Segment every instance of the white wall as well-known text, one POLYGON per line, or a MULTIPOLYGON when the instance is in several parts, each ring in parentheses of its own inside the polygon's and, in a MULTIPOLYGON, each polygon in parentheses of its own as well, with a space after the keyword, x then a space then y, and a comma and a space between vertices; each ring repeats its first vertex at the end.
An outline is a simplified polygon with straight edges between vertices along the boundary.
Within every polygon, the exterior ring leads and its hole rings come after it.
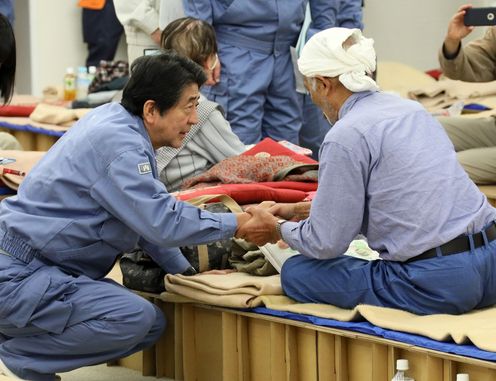
MULTIPOLYGON (((467 4, 470 0, 365 0, 364 15, 364 35, 374 38, 378 60, 399 61, 422 70, 438 68, 437 53, 444 39, 449 21, 460 5, 467 4)), ((471 3, 476 7, 487 6, 495 1, 481 0, 472 0, 471 3)), ((483 28, 478 28, 465 39, 468 40, 479 37, 483 34, 483 28)))
MULTIPOLYGON (((83 41, 81 20, 83 11, 77 5, 77 0, 16 0, 16 16, 15 29, 18 52, 18 68, 16 81, 16 92, 21 93, 29 93, 40 96, 44 88, 50 85, 61 86, 66 67, 71 66, 75 67, 86 64, 87 46, 83 41)), ((123 40, 121 42, 115 59, 127 59, 123 40)))
MULTIPOLYGON (((18 93, 29 93, 40 96, 45 86, 52 85, 61 86, 66 66, 76 67, 85 63, 86 47, 82 40, 81 9, 77 7, 77 0, 16 0, 16 21, 15 30, 18 46, 18 72, 16 86, 18 93)), ((443 40, 449 20, 458 7, 470 0, 365 0, 364 17, 365 35, 374 38, 379 60, 393 60, 402 62, 422 70, 437 68, 437 52, 443 40)), ((125 59, 126 55, 124 38, 122 38, 116 58, 125 59)), ((472 0, 473 6, 487 6, 493 4, 496 0, 472 0)), ((470 37, 479 37, 484 29, 478 28, 470 37)))

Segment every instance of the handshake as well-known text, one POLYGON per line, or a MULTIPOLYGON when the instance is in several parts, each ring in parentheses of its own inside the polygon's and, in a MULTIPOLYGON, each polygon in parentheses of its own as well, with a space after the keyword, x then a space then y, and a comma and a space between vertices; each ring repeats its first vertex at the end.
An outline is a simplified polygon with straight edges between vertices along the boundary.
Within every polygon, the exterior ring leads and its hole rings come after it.
POLYGON ((286 220, 297 221, 305 219, 309 216, 310 208, 310 202, 303 202, 287 204, 283 203, 278 204, 272 201, 266 201, 256 206, 250 207, 243 213, 237 213, 238 227, 235 233, 235 238, 241 238, 258 246, 264 245, 267 243, 275 243, 282 238, 277 228, 278 220, 282 219, 286 220))

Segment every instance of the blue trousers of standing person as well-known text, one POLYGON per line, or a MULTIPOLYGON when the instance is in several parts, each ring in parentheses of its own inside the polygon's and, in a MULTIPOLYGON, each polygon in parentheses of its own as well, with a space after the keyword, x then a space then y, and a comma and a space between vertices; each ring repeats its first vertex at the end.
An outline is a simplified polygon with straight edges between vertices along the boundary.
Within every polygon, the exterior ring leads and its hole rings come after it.
POLYGON ((469 251, 447 256, 442 256, 405 263, 381 260, 369 261, 347 256, 341 256, 333 259, 319 260, 298 255, 286 260, 281 272, 281 279, 284 292, 290 297, 300 302, 331 304, 343 308, 351 309, 360 304, 366 304, 400 309, 421 315, 438 313, 461 314, 471 310, 490 306, 496 304, 496 240, 469 251))
POLYGON ((313 103, 309 94, 304 94, 298 93, 302 114, 302 126, 299 135, 299 145, 312 150, 312 158, 318 161, 320 147, 327 133, 331 127, 330 123, 327 120, 320 109, 313 103))
POLYGON ((289 43, 281 43, 280 49, 270 43, 260 41, 254 42, 255 46, 243 47, 243 41, 231 40, 219 32, 219 56, 222 64, 221 81, 215 86, 201 89, 209 99, 218 103, 222 106, 233 131, 244 144, 255 144, 267 136, 275 140, 287 140, 298 145, 298 136, 301 126, 300 108, 295 87, 295 82, 291 57, 289 50, 289 43))
POLYGON ((0 254, 0 297, 2 301, 0 308, 0 358, 9 369, 21 378, 37 381, 54 381, 56 372, 65 372, 84 366, 97 364, 124 357, 150 346, 159 338, 165 327, 165 320, 162 313, 157 307, 111 280, 94 280, 84 276, 73 276, 64 272, 58 267, 46 265, 36 258, 27 264, 4 254, 0 254))

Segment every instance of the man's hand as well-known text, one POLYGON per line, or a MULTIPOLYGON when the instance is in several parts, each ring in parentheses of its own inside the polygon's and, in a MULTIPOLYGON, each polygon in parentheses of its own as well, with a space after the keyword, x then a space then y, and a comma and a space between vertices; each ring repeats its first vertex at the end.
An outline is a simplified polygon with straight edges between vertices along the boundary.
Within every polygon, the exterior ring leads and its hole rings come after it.
POLYGON ((472 32, 474 28, 473 26, 464 26, 464 17, 467 9, 472 8, 472 4, 467 4, 461 6, 452 18, 448 26, 448 31, 444 41, 444 51, 446 55, 452 55, 456 53, 458 49, 462 39, 472 32))
POLYGON ((241 225, 239 225, 235 235, 237 238, 241 238, 256 245, 261 246, 269 242, 272 243, 276 243, 280 238, 276 229, 277 218, 267 211, 267 208, 263 206, 259 206, 255 207, 251 207, 246 210, 252 217, 241 225))
POLYGON ((161 31, 158 27, 155 31, 150 34, 150 35, 152 39, 156 44, 160 46, 161 40, 161 31))
POLYGON ((298 221, 308 218, 310 211, 311 202, 299 202, 297 203, 283 203, 275 204, 267 210, 272 214, 279 217, 287 220, 298 221))

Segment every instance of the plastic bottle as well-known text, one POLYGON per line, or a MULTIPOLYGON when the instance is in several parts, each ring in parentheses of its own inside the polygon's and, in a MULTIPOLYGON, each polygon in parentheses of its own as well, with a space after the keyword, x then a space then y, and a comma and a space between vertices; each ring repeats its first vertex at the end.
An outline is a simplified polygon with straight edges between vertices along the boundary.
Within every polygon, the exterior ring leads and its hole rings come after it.
POLYGON ((78 71, 76 83, 76 99, 79 101, 87 100, 86 99, 88 95, 88 88, 90 83, 89 80, 87 69, 85 66, 80 66, 79 68, 78 66, 78 71))
POLYGON ((405 372, 409 369, 409 364, 408 360, 404 359, 398 359, 396 363, 396 369, 397 371, 395 375, 392 380, 393 381, 414 381, 414 379, 406 376, 405 372))
POLYGON ((456 381, 469 381, 469 375, 465 373, 458 373, 456 376, 456 381))
POLYGON ((63 82, 64 92, 63 96, 64 100, 69 101, 73 101, 76 97, 76 77, 74 73, 74 68, 69 66, 66 70, 66 74, 65 74, 63 82))
POLYGON ((90 85, 92 83, 94 78, 95 78, 97 69, 96 66, 89 66, 88 71, 88 80, 90 85))

